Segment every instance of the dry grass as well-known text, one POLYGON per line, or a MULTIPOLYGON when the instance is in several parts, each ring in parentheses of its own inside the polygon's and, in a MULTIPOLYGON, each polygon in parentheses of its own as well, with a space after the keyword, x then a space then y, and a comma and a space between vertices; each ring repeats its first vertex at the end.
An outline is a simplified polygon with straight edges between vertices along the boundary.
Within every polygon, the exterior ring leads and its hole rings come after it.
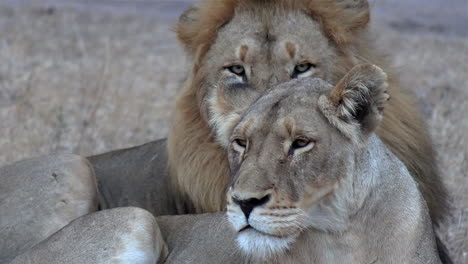
POLYGON ((36 8, 13 8, 2 6, 0 10, 0 61, 0 131, 0 147, 4 150, 0 158, 0 164, 32 156, 54 152, 75 152, 85 155, 143 143, 153 139, 164 137, 167 133, 168 119, 174 96, 185 73, 185 60, 167 23, 162 23, 156 18, 143 18, 121 15, 115 16, 102 13, 92 14, 63 10, 52 12, 36 8))
MULTIPOLYGON (((87 12, 70 9, 49 9, 0 5, 0 145, 0 165, 28 157, 55 152, 73 152, 87 155, 139 144, 158 138, 165 137, 174 97, 186 71, 185 60, 167 21, 154 16, 127 15, 122 13, 87 12)), ((391 53, 404 82, 414 91, 425 114, 439 154, 439 165, 453 196, 454 216, 440 231, 441 236, 445 239, 458 263, 468 263, 468 164, 467 159, 468 145, 468 34, 449 38, 437 27, 433 28, 407 27, 398 19, 398 23, 383 21, 376 26, 381 36, 381 46, 391 53), (425 32, 416 35, 420 29, 425 32)))
POLYGON ((427 36, 421 36, 416 38, 412 35, 391 34, 387 39, 387 46, 398 51, 394 57, 397 67, 402 74, 402 78, 413 90, 418 97, 422 109, 426 117, 438 154, 440 170, 450 190, 453 199, 454 215, 447 226, 442 227, 439 233, 448 242, 453 255, 457 257, 457 263, 468 263, 468 164, 467 160, 468 148, 468 69, 467 65, 468 57, 468 39, 447 39, 443 37, 427 36))

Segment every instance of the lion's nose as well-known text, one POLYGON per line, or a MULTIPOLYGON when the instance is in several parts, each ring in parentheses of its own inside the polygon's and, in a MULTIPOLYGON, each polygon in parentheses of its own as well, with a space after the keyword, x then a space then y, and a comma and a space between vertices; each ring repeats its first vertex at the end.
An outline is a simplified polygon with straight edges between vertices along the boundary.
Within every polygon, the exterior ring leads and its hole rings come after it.
POLYGON ((249 218, 250 214, 255 207, 260 206, 268 202, 270 198, 270 195, 267 195, 260 199, 255 198, 243 199, 238 199, 237 197, 233 196, 232 198, 234 202, 235 203, 240 206, 240 207, 246 218, 247 219, 249 218))

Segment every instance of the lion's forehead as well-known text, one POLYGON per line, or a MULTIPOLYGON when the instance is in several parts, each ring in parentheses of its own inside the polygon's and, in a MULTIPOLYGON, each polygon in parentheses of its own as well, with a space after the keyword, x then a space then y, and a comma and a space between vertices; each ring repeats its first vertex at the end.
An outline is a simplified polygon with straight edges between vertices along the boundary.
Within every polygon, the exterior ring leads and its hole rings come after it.
POLYGON ((222 47, 226 56, 233 56, 238 57, 241 50, 252 57, 256 57, 255 63, 259 63, 263 57, 265 59, 287 59, 295 55, 300 56, 302 51, 309 47, 314 47, 317 51, 315 56, 320 57, 320 51, 329 47, 327 39, 320 28, 320 24, 301 12, 292 10, 288 11, 282 11, 272 10, 276 7, 272 6, 273 9, 249 11, 242 11, 237 12, 233 19, 220 30, 216 39, 218 40, 214 46, 222 47), (226 49, 226 46, 231 46, 233 49, 226 49))

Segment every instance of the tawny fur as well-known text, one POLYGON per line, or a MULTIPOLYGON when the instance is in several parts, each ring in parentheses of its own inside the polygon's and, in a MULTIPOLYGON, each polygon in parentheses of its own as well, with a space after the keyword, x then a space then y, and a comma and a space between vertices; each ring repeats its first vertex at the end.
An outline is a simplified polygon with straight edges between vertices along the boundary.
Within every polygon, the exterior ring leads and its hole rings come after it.
POLYGON ((231 172, 229 190, 227 194, 227 216, 237 233, 236 239, 242 252, 259 260, 250 263, 439 263, 432 226, 426 205, 414 181, 405 167, 381 142, 374 133, 381 119, 388 97, 386 75, 380 68, 369 64, 355 66, 335 88, 317 78, 304 78, 283 83, 270 89, 251 105, 231 132, 231 143, 228 149, 228 156, 231 172), (247 143, 239 144, 240 139, 247 143))
POLYGON ((364 3, 356 8, 350 8, 344 1, 324 0, 280 0, 276 1, 244 0, 207 0, 195 7, 183 22, 182 18, 176 29, 179 39, 191 56, 193 61, 192 70, 177 100, 176 111, 168 142, 169 164, 170 173, 176 188, 193 207, 195 212, 210 212, 223 210, 225 206, 225 199, 224 195, 228 181, 226 152, 216 140, 208 124, 206 108, 206 89, 201 89, 209 69, 204 64, 206 54, 217 37, 218 31, 227 23, 234 18, 238 9, 254 8, 260 3, 274 5, 281 9, 302 11, 320 23, 323 33, 340 53, 332 80, 338 81, 356 63, 366 62, 378 65, 388 74, 390 100, 377 134, 407 167, 416 181, 429 207, 431 218, 438 224, 448 212, 448 195, 438 174, 433 150, 427 129, 415 102, 407 92, 399 86, 398 80, 391 72, 387 63, 374 46, 367 29, 369 21, 369 9, 367 1, 357 1, 364 3))

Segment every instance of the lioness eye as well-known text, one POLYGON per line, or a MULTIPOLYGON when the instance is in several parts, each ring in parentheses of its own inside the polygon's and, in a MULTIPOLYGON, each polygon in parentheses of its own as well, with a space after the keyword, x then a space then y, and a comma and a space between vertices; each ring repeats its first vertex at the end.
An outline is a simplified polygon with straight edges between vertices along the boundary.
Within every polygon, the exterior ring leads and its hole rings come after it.
POLYGON ((297 78, 299 75, 304 73, 308 71, 313 67, 315 67, 315 65, 310 63, 302 63, 295 66, 294 71, 292 75, 293 78, 297 78))
POLYGON ((245 70, 243 66, 239 65, 234 65, 227 67, 228 70, 233 73, 239 76, 244 76, 245 74, 245 70))

